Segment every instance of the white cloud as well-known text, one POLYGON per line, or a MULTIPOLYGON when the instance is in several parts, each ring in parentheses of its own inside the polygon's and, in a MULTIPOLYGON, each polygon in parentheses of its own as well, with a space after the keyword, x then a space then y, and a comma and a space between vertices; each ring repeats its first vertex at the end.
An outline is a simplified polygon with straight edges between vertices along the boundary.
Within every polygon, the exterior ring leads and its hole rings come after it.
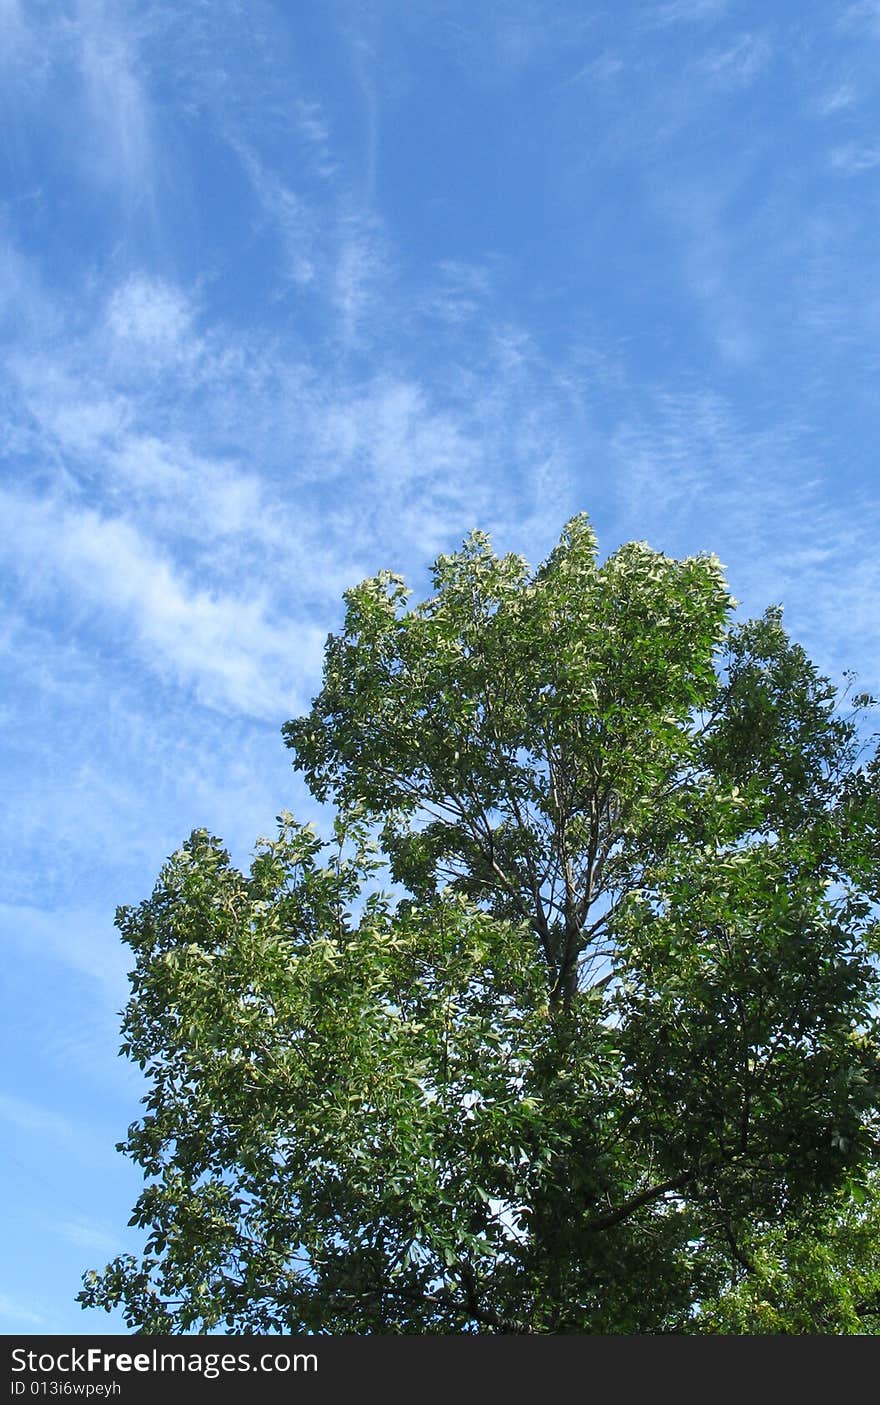
POLYGON ((479 449, 456 415, 440 411, 430 404, 424 388, 413 379, 379 377, 355 397, 340 400, 328 407, 320 429, 327 458, 337 463, 340 474, 366 468, 389 493, 399 494, 430 476, 453 486, 457 474, 469 473, 479 449))
POLYGON ((728 211, 748 166, 747 160, 740 160, 720 176, 690 185, 657 186, 658 203, 676 237, 682 279, 688 291, 703 311, 705 331, 724 360, 735 365, 747 365, 761 352, 761 324, 737 275, 737 268, 750 231, 729 219, 728 211))
POLYGON ((152 214, 155 166, 154 122, 148 82, 138 49, 143 17, 112 0, 73 0, 67 5, 24 5, 15 0, 1 0, 0 19, 0 71, 4 72, 6 91, 14 94, 15 102, 10 105, 10 124, 27 140, 44 123, 71 166, 95 185, 120 193, 127 216, 152 214))
POLYGON ((702 22, 710 22, 720 18, 726 13, 730 0, 663 0, 663 3, 655 4, 654 9, 649 12, 649 18, 653 23, 666 24, 702 22))
POLYGON ((38 1331, 45 1331, 48 1325, 47 1317, 28 1303, 23 1302, 13 1294, 0 1291, 0 1319, 13 1324, 19 1331, 28 1328, 38 1331))
POLYGON ((727 87, 743 87, 751 83, 766 67, 772 56, 772 46, 768 36, 760 33, 747 33, 739 36, 732 44, 707 56, 701 60, 700 66, 716 84, 727 87))
POLYGON ((880 562, 871 544, 880 533, 880 512, 871 500, 835 504, 823 466, 816 460, 806 428, 793 422, 763 432, 740 424, 730 405, 719 394, 668 393, 652 399, 641 414, 621 420, 612 447, 610 466, 618 489, 620 537, 647 536, 654 546, 672 553, 712 549, 726 562, 732 591, 751 614, 774 602, 785 605, 787 625, 825 670, 857 669, 870 689, 880 681, 880 620, 875 603, 880 593, 880 562))
POLYGON ((79 1130, 71 1119, 41 1105, 24 1098, 0 1092, 0 1120, 29 1135, 40 1137, 47 1137, 61 1143, 69 1143, 77 1139, 80 1134, 79 1130))
POLYGON ((119 1236, 109 1232, 101 1225, 93 1221, 82 1218, 78 1218, 50 1225, 50 1230, 76 1246, 108 1259, 118 1253, 121 1247, 119 1236))
POLYGON ((65 1159, 72 1158, 80 1165, 88 1167, 100 1164, 106 1159, 107 1137, 104 1131, 98 1132, 84 1120, 72 1117, 29 1099, 12 1094, 0 1092, 0 1121, 15 1130, 17 1144, 21 1147, 23 1138, 46 1143, 51 1149, 52 1161, 47 1172, 63 1166, 65 1159))
POLYGON ((859 99, 859 90, 853 79, 846 79, 826 89, 816 101, 814 109, 818 117, 829 117, 852 108, 859 99))
POLYGON ((278 504, 268 501, 266 481, 229 454, 220 457, 194 451, 189 438, 200 438, 197 411, 179 427, 170 423, 171 386, 216 397, 219 410, 232 416, 239 398, 247 399, 250 386, 236 383, 240 358, 221 349, 215 356, 192 327, 192 303, 168 284, 132 278, 109 297, 107 313, 84 339, 35 340, 29 351, 12 354, 7 363, 9 393, 22 401, 9 407, 6 432, 19 435, 19 456, 57 465, 55 480, 66 493, 73 478, 81 484, 101 482, 106 511, 147 523, 164 539, 188 539, 210 548, 214 570, 232 540, 281 549, 290 560, 298 541, 295 524, 279 519, 278 504))
POLYGON ((845 175, 859 175, 877 168, 880 164, 880 143, 866 143, 852 142, 841 145, 832 150, 830 157, 831 167, 845 175))
POLYGON ((324 239, 326 232, 311 203, 268 167, 251 144, 240 137, 231 135, 227 139, 239 159, 265 217, 273 224, 282 247, 284 272, 287 279, 302 290, 314 282, 327 257, 324 239))
MULTIPOLYGON (((222 538, 255 539, 265 546, 278 545, 284 522, 279 520, 277 507, 270 502, 265 481, 232 461, 203 457, 193 452, 187 445, 133 433, 125 436, 107 454, 108 477, 116 474, 121 498, 134 491, 146 509, 151 499, 160 521, 164 515, 160 504, 165 503, 166 525, 172 535, 205 534, 217 545, 222 538)), ((112 481, 108 483, 108 493, 113 496, 112 481)))
POLYGON ((381 290, 386 273, 380 236, 370 221, 362 217, 353 217, 342 224, 340 243, 332 272, 331 301, 338 318, 339 334, 343 347, 353 349, 374 331, 376 315, 382 311, 381 290))
MULTIPOLYGON (((512 495, 523 514, 550 461, 559 461, 565 434, 554 429, 561 390, 526 338, 491 324, 493 285, 487 269, 451 263, 443 267, 434 302, 391 302, 379 321, 396 320, 406 335, 462 335, 468 351, 441 385, 386 368, 397 358, 380 341, 374 368, 348 370, 336 355, 304 364, 277 345, 259 343, 218 323, 199 325, 196 297, 170 282, 134 274, 74 312, 59 303, 49 337, 38 319, 7 362, 8 424, 19 437, 15 462, 34 466, 33 490, 6 488, 3 505, 18 527, 0 550, 18 577, 24 609, 62 606, 67 628, 111 639, 159 678, 175 678, 205 703, 274 721, 292 714, 316 681, 326 620, 337 615, 341 591, 394 556, 420 569, 491 513, 500 520, 512 495), (467 318, 482 305, 483 322, 476 340, 464 330, 467 318)), ((351 224, 348 259, 335 282, 326 269, 325 306, 337 305, 324 350, 333 347, 339 325, 353 339, 362 325, 378 338, 370 279, 378 277, 359 223, 351 224)))
POLYGON ((295 111, 298 131, 312 153, 315 171, 326 180, 339 173, 339 166, 333 154, 332 134, 331 127, 321 104, 312 99, 300 97, 297 102, 295 111))
POLYGON ((21 43, 26 30, 25 22, 21 0, 0 0, 0 34, 3 40, 2 51, 7 60, 21 43))
POLYGON ((357 198, 364 209, 369 209, 374 202, 379 159, 380 135, 380 111, 378 74, 381 62, 379 50, 379 13, 371 7, 349 10, 348 22, 342 27, 342 34, 347 44, 349 63, 361 100, 361 119, 359 126, 362 135, 361 176, 356 189, 357 198), (355 14, 357 19, 353 25, 352 18, 355 14))
POLYGON ((121 186, 131 213, 139 207, 150 207, 152 202, 154 153, 150 105, 134 42, 131 24, 115 24, 113 7, 100 0, 79 0, 77 19, 80 71, 85 93, 85 108, 88 118, 88 140, 82 153, 97 183, 109 182, 121 186))
MULTIPOLYGON (((529 69, 542 68, 547 71, 555 60, 567 67, 583 65, 586 52, 606 13, 589 6, 548 5, 541 0, 498 0, 492 5, 473 5, 464 0, 431 0, 418 7, 393 0, 411 26, 416 15, 422 31, 416 42, 444 46, 478 86, 517 83, 529 69)), ((384 67, 388 56, 382 52, 380 80, 385 90, 389 89, 384 67)), ((412 81, 409 73, 401 81, 412 81)))
POLYGON ((48 412, 44 421, 68 454, 86 455, 102 448, 125 431, 129 415, 129 409, 124 399, 118 396, 88 399, 78 398, 75 393, 78 387, 76 382, 52 371, 46 367, 42 389, 52 400, 44 400, 44 407, 48 412))
POLYGON ((0 71, 3 75, 8 93, 14 93, 16 102, 29 104, 38 97, 51 67, 54 44, 41 35, 36 24, 32 24, 22 0, 0 0, 0 71))
POLYGON ((24 23, 22 9, 21 0, 0 0, 0 27, 4 33, 4 37, 13 40, 23 27, 24 23))
MULTIPOLYGON (((281 250, 281 273, 296 292, 317 295, 336 316, 336 336, 346 350, 359 345, 382 309, 381 295, 390 277, 380 222, 369 212, 367 204, 353 200, 345 182, 338 179, 328 197, 326 190, 320 203, 280 176, 263 161, 252 144, 232 132, 227 139, 240 160, 264 216, 274 228, 281 250)), ((325 178, 333 174, 324 160, 320 168, 325 178)), ((307 121, 310 129, 317 120, 312 116, 307 121)))
POLYGON ((837 21, 840 28, 845 31, 866 32, 872 37, 880 38, 880 0, 856 0, 856 2, 845 7, 839 16, 837 21))
POLYGON ((192 336, 193 309, 186 297, 166 281, 134 274, 112 292, 107 309, 107 326, 117 343, 131 345, 140 353, 180 356, 182 349, 189 360, 198 352, 199 344, 192 336))
MULTIPOLYGON (((0 920, 6 945, 36 959, 49 956, 90 979, 102 990, 104 996, 118 1003, 125 997, 127 990, 128 955, 112 925, 112 913, 95 908, 85 909, 67 906, 60 912, 4 902, 0 905, 0 920)), ((55 842, 63 842, 60 833, 55 842)), ((105 844, 111 840, 107 834, 105 844)))
POLYGON ((0 493, 0 511, 16 530, 0 544, 0 551, 20 571, 23 581, 38 561, 41 575, 28 588, 39 595, 51 591, 70 618, 86 608, 133 632, 144 664, 162 674, 171 674, 193 689, 202 702, 259 717, 285 717, 299 704, 298 681, 303 675, 314 676, 324 633, 304 623, 274 623, 270 617, 266 592, 221 594, 187 577, 133 526, 124 520, 19 493, 4 491, 0 493))
POLYGON ((471 264, 458 260, 442 260, 437 266, 435 279, 430 281, 424 293, 418 299, 418 310, 426 316, 451 325, 460 326, 472 320, 479 314, 485 315, 489 307, 493 289, 492 274, 486 265, 471 264))
POLYGON ((35 336, 51 348, 55 338, 63 334, 64 317, 44 290, 34 261, 28 258, 6 233, 4 213, 0 207, 0 331, 19 342, 35 336))

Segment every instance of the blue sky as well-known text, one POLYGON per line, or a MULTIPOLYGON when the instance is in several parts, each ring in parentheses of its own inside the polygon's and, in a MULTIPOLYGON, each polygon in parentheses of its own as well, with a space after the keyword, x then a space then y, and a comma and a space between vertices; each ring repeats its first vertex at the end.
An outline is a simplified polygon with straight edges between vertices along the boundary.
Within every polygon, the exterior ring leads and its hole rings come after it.
POLYGON ((341 619, 341 591, 381 567, 403 571, 420 590, 430 561, 477 525, 535 562, 547 553, 567 516, 588 510, 606 550, 635 537, 673 554, 715 550, 745 611, 783 602, 789 629, 833 678, 854 667, 865 689, 880 686, 877 442, 880 416, 880 0, 614 0, 614 4, 525 0, 0 0, 0 708, 2 712, 2 1008, 0 1333, 122 1330, 120 1322, 75 1306, 81 1272, 140 1242, 125 1226, 140 1181, 113 1147, 138 1112, 139 1079, 116 1054, 127 964, 112 913, 148 894, 163 860, 196 825, 222 835, 241 864, 282 807, 315 816, 278 733, 318 689, 323 638, 341 619))

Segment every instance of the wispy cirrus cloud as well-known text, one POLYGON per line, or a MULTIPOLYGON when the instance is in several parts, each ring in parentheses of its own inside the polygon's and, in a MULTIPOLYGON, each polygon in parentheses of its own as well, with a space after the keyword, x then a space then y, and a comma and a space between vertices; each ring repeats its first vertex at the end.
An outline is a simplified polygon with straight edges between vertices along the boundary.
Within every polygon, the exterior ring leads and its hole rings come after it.
POLYGON ((660 4, 655 1, 647 15, 648 20, 656 24, 667 25, 687 23, 713 22, 723 17, 729 8, 729 0, 660 0, 660 4))
POLYGON ((327 256, 321 224, 317 211, 309 200, 285 182, 281 176, 266 165, 258 153, 250 144, 239 138, 231 141, 254 192, 264 217, 273 227, 282 249, 282 269, 286 276, 296 287, 303 289, 313 284, 327 256))
POLYGON ((156 144, 149 82, 140 51, 140 35, 127 6, 110 0, 77 0, 69 6, 46 7, 5 0, 0 12, 0 68, 5 69, 11 131, 23 152, 29 138, 46 127, 66 160, 87 182, 120 195, 126 215, 152 215, 156 167, 156 144), (63 94, 63 104, 53 100, 63 94))
POLYGON ((857 176, 873 170, 880 166, 880 143, 855 141, 846 143, 833 149, 830 155, 830 165, 836 171, 844 175, 857 176))
POLYGON ((122 1246, 118 1235, 111 1232, 103 1225, 90 1219, 82 1218, 75 1218, 52 1223, 48 1226, 51 1231, 78 1248, 82 1248, 94 1254, 108 1259, 119 1252, 122 1246))
POLYGON ((70 1125, 56 1113, 47 1111, 18 1097, 0 1093, 0 1118, 16 1127, 28 1132, 43 1134, 66 1136, 70 1133, 70 1125))
MULTIPOLYGON (((33 958, 40 951, 92 981, 117 1002, 125 992, 128 960, 116 937, 108 913, 96 907, 81 909, 65 906, 63 912, 30 905, 1 902, 0 921, 8 947, 33 958)), ((63 814, 59 819, 57 831, 61 843, 66 830, 63 814)), ((104 843, 109 842, 109 835, 104 835, 104 843)))
POLYGON ((830 467, 818 456, 807 421, 793 420, 762 430, 741 423, 731 405, 716 393, 666 392, 652 398, 639 415, 624 415, 615 433, 611 451, 622 537, 640 520, 652 545, 673 553, 694 549, 714 550, 726 563, 732 590, 751 614, 771 603, 783 604, 794 636, 830 671, 863 670, 867 685, 875 687, 880 679, 880 617, 875 607, 880 594, 880 564, 870 545, 880 531, 880 509, 870 495, 863 494, 856 514, 847 503, 835 504, 829 496, 830 467), (845 637, 839 626, 847 620, 845 637))
POLYGON ((759 32, 739 34, 730 44, 705 56, 700 62, 700 67, 714 83, 724 87, 741 87, 751 84, 767 66, 773 56, 773 46, 768 34, 759 32))
POLYGON ((297 700, 296 677, 314 673, 324 633, 317 628, 272 619, 265 592, 226 595, 205 588, 186 574, 129 522, 96 511, 15 492, 0 494, 0 513, 17 526, 13 537, 5 539, 1 550, 31 595, 55 594, 76 601, 75 611, 85 611, 123 629, 159 672, 168 672, 195 690, 204 702, 225 704, 253 716, 278 717, 297 700), (44 562, 39 582, 27 583, 27 573, 34 559, 44 562))
POLYGON ((837 114, 846 113, 858 103, 860 96, 859 87, 853 78, 847 77, 825 88, 814 101, 813 109, 818 117, 825 118, 833 117, 837 114))
MULTIPOLYGON (((432 488, 404 506, 406 512, 441 510, 440 534, 450 520, 467 522, 492 496, 490 475, 478 483, 472 465, 520 461, 526 420, 539 418, 550 437, 561 394, 525 339, 493 324, 494 289, 485 271, 447 263, 432 297, 411 296, 380 272, 383 306, 364 284, 375 272, 355 224, 348 258, 324 270, 322 298, 332 315, 321 346, 313 347, 311 364, 295 339, 265 343, 201 317, 199 290, 184 291, 164 280, 131 274, 94 304, 90 322, 80 305, 68 319, 56 303, 50 322, 30 311, 31 333, 18 341, 7 361, 7 423, 16 426, 18 452, 26 453, 59 501, 74 503, 100 482, 105 515, 118 523, 72 532, 83 557, 116 538, 119 557, 143 558, 134 538, 119 538, 125 522, 164 540, 189 540, 219 594, 261 558, 260 571, 269 580, 268 560, 300 582, 305 561, 315 567, 307 594, 337 591, 364 559, 363 542, 397 538, 387 488, 403 497, 431 481, 432 488), (437 335, 465 351, 453 376, 432 384, 407 360, 408 350, 437 335), (297 509, 293 493, 346 477, 348 497, 320 520, 297 509), (349 344, 362 326, 375 352, 368 367, 338 362, 337 319, 347 326, 349 344), (463 326, 479 307, 483 323, 475 340, 463 326)), ((169 594, 152 570, 148 595, 169 594)), ((25 519, 35 531, 32 511, 22 502, 25 519)), ((38 284, 30 303, 40 304, 38 284)))
POLYGON ((49 1320, 45 1314, 37 1309, 28 1302, 22 1300, 14 1293, 0 1291, 0 1320, 12 1324, 13 1328, 20 1331, 29 1329, 33 1331, 45 1330, 49 1325, 49 1320))
POLYGON ((118 7, 101 0, 79 0, 74 28, 88 137, 82 156, 93 179, 100 184, 108 181, 120 185, 131 214, 145 208, 151 212, 155 162, 153 121, 132 27, 118 7))
POLYGON ((747 178, 750 162, 745 151, 737 163, 732 163, 725 174, 684 185, 657 186, 657 200, 674 231, 683 284, 702 312, 706 334, 714 343, 721 356, 732 364, 748 364, 760 354, 762 339, 762 319, 738 276, 744 249, 751 240, 748 226, 737 226, 728 216, 729 207, 736 201, 738 187, 747 178))
POLYGON ((52 1139, 59 1144, 67 1146, 82 1146, 82 1130, 74 1120, 48 1107, 17 1095, 0 1092, 0 1120, 29 1136, 52 1139))
POLYGON ((867 33, 872 37, 880 38, 880 0, 855 0, 855 3, 845 5, 837 17, 837 27, 846 32, 867 33))
POLYGON ((12 90, 19 101, 38 95, 52 62, 54 43, 45 41, 37 25, 32 23, 26 4, 21 0, 0 0, 0 71, 4 74, 7 94, 12 90))

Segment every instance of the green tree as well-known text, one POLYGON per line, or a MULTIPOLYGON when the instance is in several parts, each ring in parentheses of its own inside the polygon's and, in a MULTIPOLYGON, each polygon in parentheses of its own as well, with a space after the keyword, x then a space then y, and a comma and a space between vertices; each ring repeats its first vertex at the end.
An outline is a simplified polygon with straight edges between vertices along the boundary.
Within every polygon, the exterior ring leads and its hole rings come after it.
POLYGON ((309 713, 283 729, 315 796, 338 812, 331 845, 284 814, 276 840, 262 841, 248 876, 236 871, 218 840, 199 831, 166 864, 151 899, 117 914, 135 961, 122 1047, 149 1079, 145 1113, 121 1147, 146 1173, 132 1222, 147 1230, 145 1252, 86 1275, 82 1304, 121 1308, 139 1331, 459 1332, 874 1332, 880 1291, 880 1208, 870 1168, 878 1147, 877 983, 880 767, 861 758, 858 696, 851 709, 783 631, 779 609, 738 625, 718 561, 707 555, 678 561, 631 542, 600 564, 590 523, 578 516, 537 571, 516 556, 498 557, 480 532, 435 564, 432 598, 412 607, 401 577, 385 572, 348 592, 344 628, 327 640, 323 686, 309 713))

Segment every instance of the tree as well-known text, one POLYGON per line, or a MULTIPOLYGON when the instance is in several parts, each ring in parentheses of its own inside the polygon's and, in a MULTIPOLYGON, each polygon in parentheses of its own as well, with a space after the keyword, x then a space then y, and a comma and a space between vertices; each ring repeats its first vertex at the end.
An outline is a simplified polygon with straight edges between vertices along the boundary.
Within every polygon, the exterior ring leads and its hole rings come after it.
POLYGON ((864 759, 858 724, 868 696, 847 702, 785 635, 779 609, 739 625, 716 558, 672 559, 634 542, 599 563, 591 524, 578 516, 537 571, 516 556, 497 557, 481 532, 435 563, 433 596, 412 608, 402 579, 386 571, 346 593, 345 627, 327 640, 323 686, 308 715, 285 724, 284 735, 315 796, 337 809, 332 845, 284 814, 276 840, 262 841, 248 876, 236 871, 218 839, 199 831, 166 864, 151 899, 117 914, 135 960, 122 1049, 148 1076, 146 1111, 121 1146, 148 1178, 131 1222, 148 1230, 145 1252, 86 1276, 82 1303, 121 1308, 139 1331, 459 1332, 875 1331, 880 1320, 880 1210, 870 1166, 878 1150, 877 903, 880 896, 880 765, 864 759))

